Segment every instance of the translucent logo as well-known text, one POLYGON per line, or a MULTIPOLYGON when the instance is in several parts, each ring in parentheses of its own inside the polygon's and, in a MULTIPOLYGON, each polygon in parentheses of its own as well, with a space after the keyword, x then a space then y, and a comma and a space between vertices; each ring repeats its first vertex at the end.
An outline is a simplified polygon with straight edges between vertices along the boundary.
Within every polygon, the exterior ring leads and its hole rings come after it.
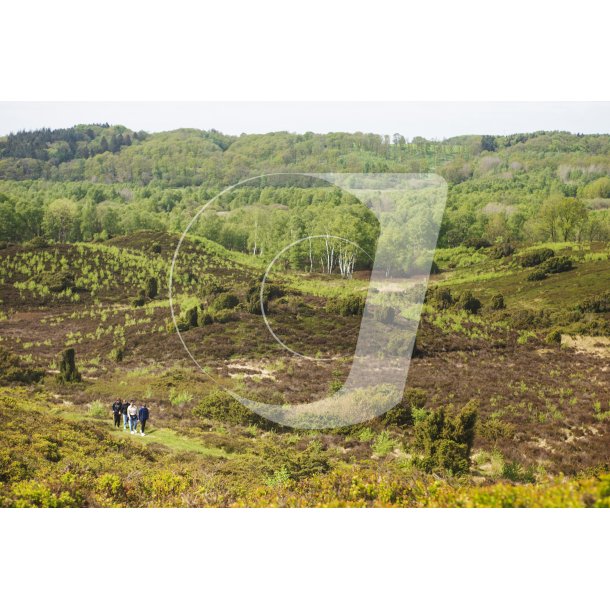
MULTIPOLYGON (((440 176, 433 174, 365 174, 329 173, 329 174, 296 174, 337 187, 355 197, 375 215, 380 225, 376 251, 371 254, 372 269, 356 346, 348 376, 340 390, 324 398, 296 404, 269 404, 249 399, 229 388, 223 388, 239 402, 259 415, 284 426, 312 429, 332 428, 356 424, 381 415, 400 403, 405 387, 423 303, 447 195, 447 185, 440 176)), ((268 176, 259 176, 239 183, 225 190, 200 208, 183 233, 173 257, 170 275, 170 308, 176 331, 186 351, 200 370, 213 379, 195 357, 183 337, 175 310, 174 277, 177 259, 189 231, 209 206, 222 195, 245 184, 268 176)), ((276 259, 297 242, 293 242, 276 253, 261 280, 260 303, 264 319, 271 336, 296 358, 309 358, 286 345, 274 332, 266 316, 264 298, 265 281, 276 259)), ((296 241, 330 237, 348 242, 343 236, 313 235, 296 241)))

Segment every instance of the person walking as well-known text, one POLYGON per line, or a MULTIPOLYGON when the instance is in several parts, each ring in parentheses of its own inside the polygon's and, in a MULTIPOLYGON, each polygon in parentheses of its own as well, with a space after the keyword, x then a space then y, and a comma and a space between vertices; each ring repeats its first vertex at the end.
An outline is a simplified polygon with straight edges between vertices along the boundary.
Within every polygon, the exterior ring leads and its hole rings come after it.
POLYGON ((146 404, 141 406, 138 412, 138 419, 140 423, 141 432, 141 436, 145 436, 145 432, 146 423, 150 416, 150 412, 146 404))
POLYGON ((112 408, 113 415, 114 419, 114 427, 120 428, 122 409, 123 411, 123 404, 121 399, 117 397, 117 400, 113 403, 112 408))
POLYGON ((137 430, 138 418, 138 409, 133 399, 131 403, 127 409, 127 413, 129 420, 129 426, 131 434, 136 434, 137 430))
POLYGON ((121 411, 123 418, 123 429, 126 430, 129 422, 129 417, 127 411, 129 406, 129 402, 127 401, 123 401, 122 403, 122 407, 121 411))

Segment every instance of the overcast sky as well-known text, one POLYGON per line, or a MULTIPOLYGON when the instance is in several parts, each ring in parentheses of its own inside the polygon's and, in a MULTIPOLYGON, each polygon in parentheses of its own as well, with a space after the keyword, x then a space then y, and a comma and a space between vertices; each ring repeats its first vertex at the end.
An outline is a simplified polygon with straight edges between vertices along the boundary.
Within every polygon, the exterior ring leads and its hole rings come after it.
POLYGON ((306 132, 357 131, 385 134, 400 133, 408 138, 419 136, 438 139, 465 134, 502 134, 543 130, 562 130, 585 133, 610 133, 610 102, 302 102, 1 102, 0 107, 0 135, 25 129, 66 127, 81 123, 99 123, 122 124, 134 130, 154 132, 186 127, 205 129, 213 128, 228 134, 263 133, 274 131, 306 132))

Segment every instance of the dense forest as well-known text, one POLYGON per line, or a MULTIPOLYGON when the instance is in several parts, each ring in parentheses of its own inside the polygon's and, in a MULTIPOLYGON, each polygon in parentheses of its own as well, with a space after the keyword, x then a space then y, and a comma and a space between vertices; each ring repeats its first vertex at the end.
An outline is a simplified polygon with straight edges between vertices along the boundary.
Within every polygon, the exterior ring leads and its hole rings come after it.
MULTIPOLYGON (((153 134, 102 124, 82 125, 67 129, 20 132, 0 139, 0 241, 21 243, 39 236, 56 242, 101 241, 143 229, 182 231, 201 206, 229 186, 252 176, 277 172, 436 172, 448 181, 449 196, 439 238, 441 248, 468 244, 478 247, 509 243, 604 241, 610 236, 610 136, 541 132, 503 136, 460 136, 440 142, 418 138, 408 141, 398 133, 390 137, 363 133, 295 134, 283 132, 260 135, 228 136, 214 130, 185 129, 153 134)), ((353 241, 352 255, 356 267, 370 265, 366 253, 374 251, 378 232, 378 219, 352 197, 335 188, 300 188, 299 184, 261 179, 223 195, 206 211, 192 231, 230 249, 265 258, 302 236, 332 233, 353 241)), ((303 245, 287 263, 295 268, 313 267, 312 258, 303 245)), ((405 230, 397 225, 395 234, 405 230)))

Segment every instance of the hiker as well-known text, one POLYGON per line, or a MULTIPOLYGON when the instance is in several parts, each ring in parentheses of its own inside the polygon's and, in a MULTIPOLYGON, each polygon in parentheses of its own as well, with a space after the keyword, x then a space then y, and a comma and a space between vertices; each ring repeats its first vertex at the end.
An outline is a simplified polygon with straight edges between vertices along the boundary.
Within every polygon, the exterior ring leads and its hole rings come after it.
POLYGON ((127 430, 128 423, 129 419, 127 412, 128 406, 129 408, 129 404, 126 400, 122 402, 122 407, 121 411, 123 418, 123 430, 127 430))
POLYGON ((121 399, 117 397, 117 400, 113 403, 112 408, 113 415, 114 419, 114 426, 120 429, 121 416, 123 409, 123 404, 121 399))
POLYGON ((145 436, 145 429, 146 423, 149 418, 150 414, 149 410, 146 404, 142 405, 138 412, 138 419, 140 423, 141 431, 141 436, 145 436))
POLYGON ((137 431, 138 417, 138 409, 133 399, 131 403, 127 409, 127 414, 129 419, 129 423, 130 433, 134 435, 137 431))

